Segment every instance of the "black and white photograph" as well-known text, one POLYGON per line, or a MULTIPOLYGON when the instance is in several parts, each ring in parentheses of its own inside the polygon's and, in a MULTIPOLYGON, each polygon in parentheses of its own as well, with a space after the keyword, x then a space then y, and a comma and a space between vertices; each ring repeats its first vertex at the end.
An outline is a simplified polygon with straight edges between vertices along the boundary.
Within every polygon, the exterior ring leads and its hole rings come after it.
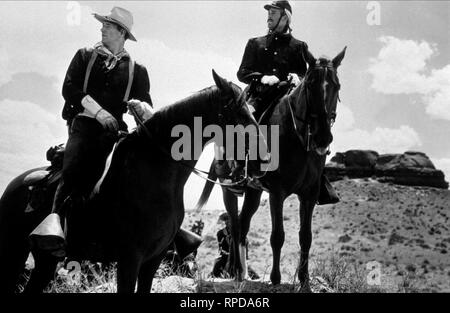
POLYGON ((182 310, 210 311, 243 308, 266 311, 275 307, 271 294, 449 293, 450 285, 450 1, 184 1, 0 1, 0 295, 79 294, 105 293, 173 294, 172 307, 182 310))

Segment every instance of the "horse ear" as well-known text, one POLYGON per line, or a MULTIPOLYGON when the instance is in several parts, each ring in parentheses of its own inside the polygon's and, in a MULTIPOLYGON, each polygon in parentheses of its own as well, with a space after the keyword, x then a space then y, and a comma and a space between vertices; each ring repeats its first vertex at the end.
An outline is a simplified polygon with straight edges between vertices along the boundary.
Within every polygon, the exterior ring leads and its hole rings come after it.
POLYGON ((216 73, 214 69, 213 68, 212 73, 216 86, 221 90, 227 92, 232 92, 231 88, 227 80, 223 78, 216 73))
POLYGON ((309 67, 311 67, 315 65, 316 61, 315 57, 313 55, 309 50, 308 48, 307 48, 303 50, 303 57, 306 63, 308 63, 309 67))
POLYGON ((341 53, 338 54, 332 61, 334 67, 337 68, 339 67, 344 57, 346 52, 347 46, 346 46, 341 53))

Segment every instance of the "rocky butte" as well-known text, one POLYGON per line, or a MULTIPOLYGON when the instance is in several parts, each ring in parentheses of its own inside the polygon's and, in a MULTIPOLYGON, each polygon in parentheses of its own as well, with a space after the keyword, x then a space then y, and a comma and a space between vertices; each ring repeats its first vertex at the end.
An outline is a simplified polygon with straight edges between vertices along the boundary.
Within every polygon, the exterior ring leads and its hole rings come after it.
POLYGON ((375 151, 369 150, 350 150, 343 153, 339 152, 331 158, 330 162, 325 165, 325 172, 330 181, 336 181, 345 178, 372 178, 378 181, 410 186, 422 186, 448 189, 449 184, 445 179, 444 173, 436 168, 426 154, 421 152, 409 151, 402 154, 379 154, 375 151))

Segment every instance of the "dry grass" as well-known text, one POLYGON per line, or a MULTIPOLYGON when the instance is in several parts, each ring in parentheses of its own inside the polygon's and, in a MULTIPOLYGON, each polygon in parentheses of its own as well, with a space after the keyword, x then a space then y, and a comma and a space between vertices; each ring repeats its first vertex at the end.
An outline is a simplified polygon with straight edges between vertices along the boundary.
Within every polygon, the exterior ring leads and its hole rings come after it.
POLYGON ((315 279, 324 282, 326 286, 334 292, 339 293, 362 293, 385 292, 382 288, 375 286, 370 286, 367 282, 367 270, 351 260, 345 257, 341 257, 337 252, 333 251, 328 257, 315 259, 313 262, 313 267, 311 274, 315 279))
MULTIPOLYGON (((163 262, 157 272, 153 283, 152 292, 159 293, 292 293, 302 292, 295 272, 286 282, 276 286, 272 285, 265 274, 258 280, 248 280, 240 282, 227 278, 212 278, 208 275, 198 270, 193 278, 182 277, 180 272, 174 271, 168 262, 163 262)), ((336 251, 327 257, 314 260, 311 265, 311 290, 316 293, 379 293, 392 291, 392 286, 370 286, 367 282, 367 270, 346 257, 341 257, 336 251)), ((44 292, 55 293, 111 293, 116 292, 116 268, 114 264, 108 268, 101 268, 100 264, 94 264, 87 262, 83 262, 80 268, 70 271, 64 268, 62 262, 55 278, 44 292)), ((422 292, 418 287, 418 282, 414 276, 406 273, 403 278, 394 288, 395 292, 407 293, 422 292)))
MULTIPOLYGON (((313 241, 310 256, 310 267, 311 287, 313 292, 361 293, 374 292, 449 292, 450 263, 447 254, 450 231, 448 227, 450 192, 428 188, 417 188, 383 184, 362 180, 345 180, 333 183, 341 197, 341 202, 335 205, 316 207, 313 219, 313 241), (382 272, 380 286, 372 286, 367 283, 367 264, 375 260, 380 263, 382 272)), ((272 255, 269 241, 271 228, 269 206, 264 198, 253 219, 249 236, 249 264, 261 278, 255 281, 236 282, 230 279, 213 279, 209 276, 218 253, 216 234, 221 226, 217 224, 217 218, 222 212, 218 210, 206 210, 201 213, 187 211, 184 226, 188 228, 198 219, 206 224, 202 235, 204 240, 198 251, 198 269, 194 278, 184 278, 166 264, 162 264, 154 280, 152 292, 197 292, 270 293, 281 292, 286 293, 299 292, 296 269, 299 248, 298 237, 299 224, 298 201, 296 197, 291 197, 286 200, 284 208, 284 226, 286 235, 280 266, 283 283, 274 287, 269 281, 272 259, 272 255)), ((115 272, 111 269, 93 276, 92 270, 98 271, 96 265, 83 263, 79 276, 62 270, 47 291, 52 292, 115 292, 115 272)))
POLYGON ((64 268, 64 264, 60 263, 54 279, 45 291, 51 293, 111 293, 116 292, 116 266, 114 265, 107 268, 102 268, 99 263, 95 264, 88 262, 83 262, 80 266, 70 263, 64 268))

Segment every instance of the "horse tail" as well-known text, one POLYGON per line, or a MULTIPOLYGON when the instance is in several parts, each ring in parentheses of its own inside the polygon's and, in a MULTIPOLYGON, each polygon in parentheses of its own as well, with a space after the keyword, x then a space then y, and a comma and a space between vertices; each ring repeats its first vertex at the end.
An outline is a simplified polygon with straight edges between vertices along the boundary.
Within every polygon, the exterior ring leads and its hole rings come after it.
POLYGON ((199 200, 198 201, 194 209, 198 212, 200 212, 205 204, 206 204, 210 196, 214 186, 214 181, 218 180, 217 179, 217 175, 215 171, 216 160, 214 158, 209 169, 208 179, 206 182, 199 200))

